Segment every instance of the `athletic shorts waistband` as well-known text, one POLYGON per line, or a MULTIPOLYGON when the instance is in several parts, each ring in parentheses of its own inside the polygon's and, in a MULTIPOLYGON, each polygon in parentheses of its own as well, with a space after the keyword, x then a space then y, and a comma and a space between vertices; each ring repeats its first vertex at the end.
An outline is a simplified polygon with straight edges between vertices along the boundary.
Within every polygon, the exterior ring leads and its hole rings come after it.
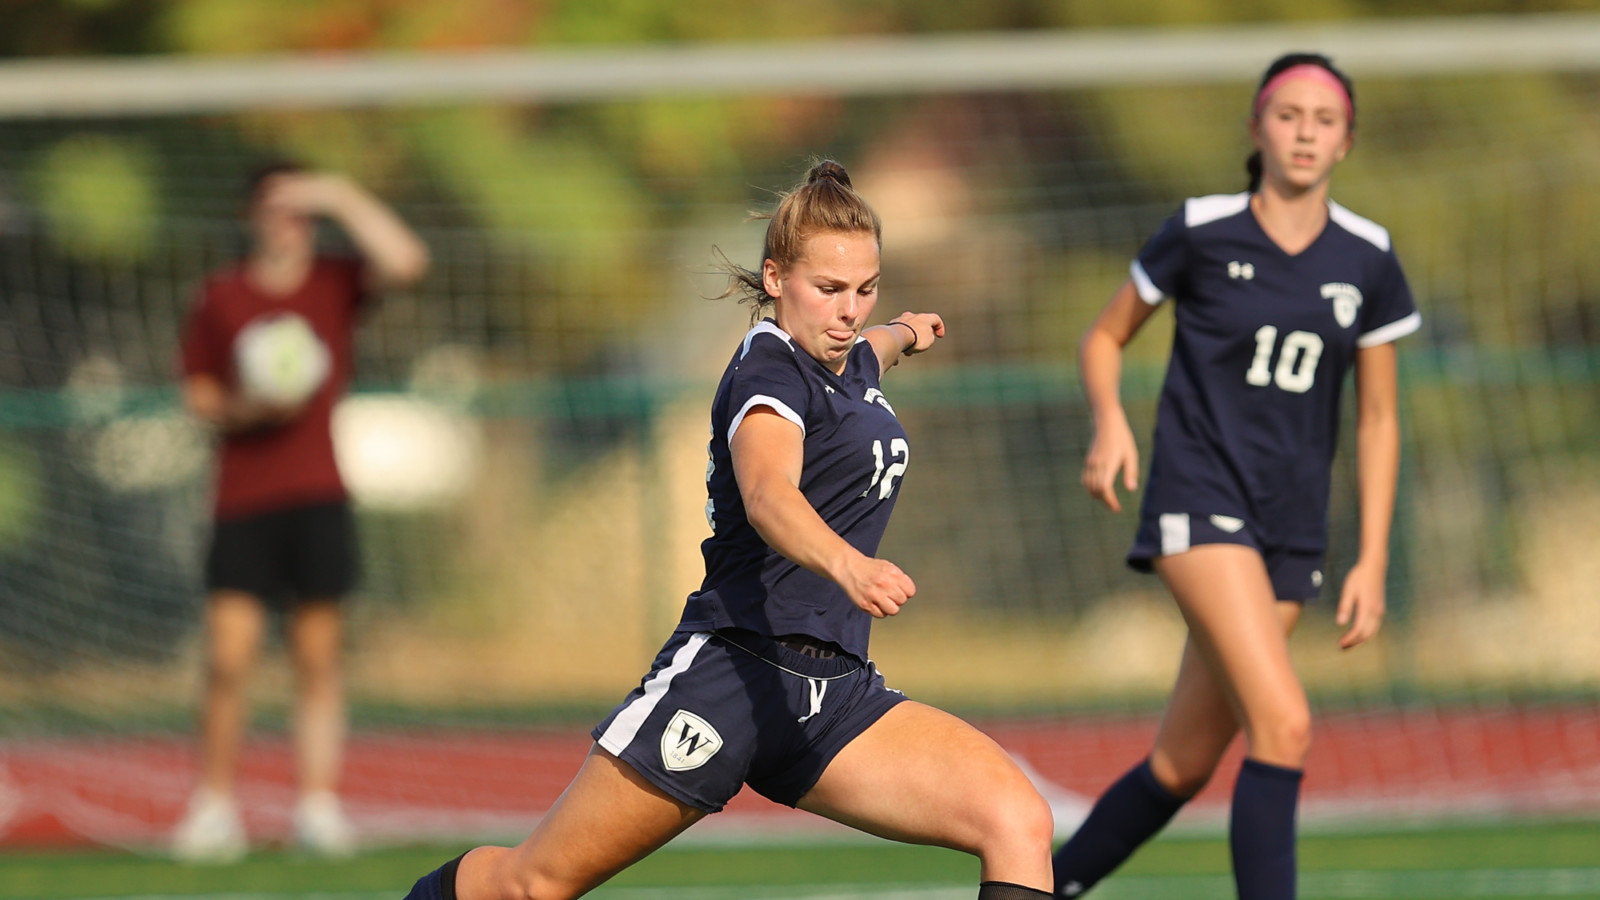
POLYGON ((742 629, 728 628, 713 632, 716 639, 779 667, 805 677, 823 679, 842 677, 862 668, 867 664, 835 644, 809 635, 791 634, 773 637, 742 629))

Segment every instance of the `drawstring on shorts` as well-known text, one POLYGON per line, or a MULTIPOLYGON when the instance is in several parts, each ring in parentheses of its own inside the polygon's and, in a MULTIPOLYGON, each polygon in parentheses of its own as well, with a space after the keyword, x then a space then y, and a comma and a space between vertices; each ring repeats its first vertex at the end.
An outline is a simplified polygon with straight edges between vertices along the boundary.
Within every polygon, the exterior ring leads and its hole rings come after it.
POLYGON ((808 677, 807 679, 810 696, 810 705, 808 714, 797 719, 797 723, 803 724, 816 715, 821 712, 823 699, 825 695, 828 683, 826 680, 808 677))

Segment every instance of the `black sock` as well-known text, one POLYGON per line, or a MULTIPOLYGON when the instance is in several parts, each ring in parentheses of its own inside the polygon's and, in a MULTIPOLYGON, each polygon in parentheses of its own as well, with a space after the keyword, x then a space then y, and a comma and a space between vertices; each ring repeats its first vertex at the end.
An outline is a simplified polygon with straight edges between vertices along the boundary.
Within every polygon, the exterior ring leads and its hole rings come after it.
POLYGON ((996 881, 986 881, 979 884, 978 900, 1036 900, 1052 897, 1049 892, 1012 883, 996 881))
POLYGON ((1187 801, 1171 793, 1154 778, 1147 758, 1123 776, 1102 795, 1085 821, 1053 858, 1055 890, 1060 897, 1077 897, 1088 890, 1123 863, 1136 849, 1161 830, 1187 801))
POLYGON ((1301 770, 1277 766, 1246 758, 1234 789, 1230 827, 1230 841, 1239 900, 1292 900, 1296 894, 1296 808, 1303 774, 1301 770))
POLYGON ((456 900, 455 881, 459 865, 466 854, 462 854, 422 877, 416 882, 404 900, 456 900))

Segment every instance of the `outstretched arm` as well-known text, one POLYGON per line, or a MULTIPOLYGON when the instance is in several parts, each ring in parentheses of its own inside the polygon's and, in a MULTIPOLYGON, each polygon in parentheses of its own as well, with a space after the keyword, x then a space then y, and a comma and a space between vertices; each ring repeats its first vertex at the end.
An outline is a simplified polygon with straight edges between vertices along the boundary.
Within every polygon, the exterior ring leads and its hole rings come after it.
POLYGON ((877 618, 895 614, 915 592, 914 582, 893 563, 864 555, 837 534, 813 508, 799 488, 804 453, 802 433, 797 426, 766 407, 757 406, 746 415, 730 441, 734 472, 749 522, 768 545, 789 560, 839 584, 858 607, 877 618))
POLYGON ((908 311, 897 316, 887 325, 868 328, 862 333, 872 345, 880 362, 880 378, 904 356, 910 356, 930 349, 937 339, 945 336, 945 327, 941 317, 933 313, 913 313, 908 311))
POLYGON ((337 173, 311 172, 291 172, 271 177, 263 189, 261 203, 282 205, 301 214, 326 216, 345 230, 366 262, 371 275, 370 289, 380 289, 409 286, 422 278, 429 266, 429 253, 425 244, 390 207, 349 178, 337 173))
POLYGON ((1397 355, 1393 342, 1358 350, 1356 361, 1358 478, 1360 501, 1360 546, 1358 560, 1345 577, 1335 621, 1350 626, 1339 642, 1342 649, 1350 649, 1377 634, 1386 610, 1385 584, 1388 561, 1388 549, 1399 470, 1400 440, 1398 417, 1397 355))
POLYGON ((1120 383, 1124 348, 1156 308, 1142 300, 1130 279, 1120 287, 1080 341, 1079 366, 1082 386, 1092 414, 1094 435, 1083 469, 1081 480, 1087 491, 1117 513, 1122 510, 1115 486, 1120 472, 1124 488, 1131 492, 1138 488, 1139 458, 1137 446, 1120 399, 1120 383))

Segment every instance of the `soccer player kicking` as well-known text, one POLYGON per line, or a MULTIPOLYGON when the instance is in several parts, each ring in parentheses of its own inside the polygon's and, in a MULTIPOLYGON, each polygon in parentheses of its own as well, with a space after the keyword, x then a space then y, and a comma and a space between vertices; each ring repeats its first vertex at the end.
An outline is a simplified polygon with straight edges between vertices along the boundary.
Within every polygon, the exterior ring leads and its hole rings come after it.
POLYGON ((706 576, 642 683, 593 732, 596 743, 576 777, 529 838, 515 848, 479 847, 417 881, 411 900, 554 900, 582 895, 725 804, 745 783, 764 796, 884 837, 963 850, 980 858, 982 900, 1049 898, 1052 813, 1028 779, 999 745, 968 724, 888 688, 866 652, 872 619, 895 615, 917 590, 909 575, 875 553, 907 473, 910 446, 880 380, 902 356, 929 350, 945 330, 938 315, 903 313, 887 325, 866 328, 878 295, 881 224, 838 163, 822 162, 779 204, 769 223, 762 265, 756 272, 733 267, 734 289, 771 317, 758 321, 735 349, 712 403, 706 512, 714 534, 702 544, 706 576))

